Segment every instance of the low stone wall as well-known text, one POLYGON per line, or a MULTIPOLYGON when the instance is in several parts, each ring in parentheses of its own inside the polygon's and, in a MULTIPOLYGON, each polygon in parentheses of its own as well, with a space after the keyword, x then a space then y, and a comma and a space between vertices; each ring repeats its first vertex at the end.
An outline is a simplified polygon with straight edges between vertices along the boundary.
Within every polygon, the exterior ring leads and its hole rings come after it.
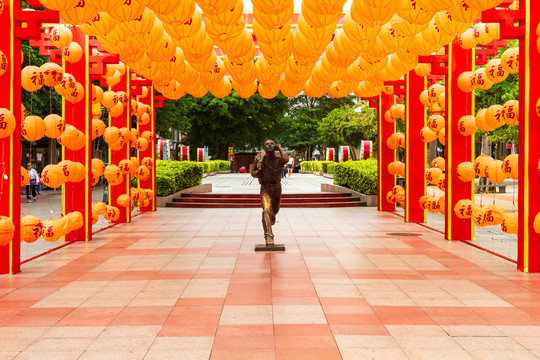
POLYGON ((201 184, 196 186, 184 189, 174 194, 170 195, 166 197, 157 197, 156 202, 156 207, 166 207, 166 202, 171 202, 173 198, 178 197, 180 194, 185 193, 205 193, 212 192, 212 184, 201 184))
POLYGON ((324 192, 351 193, 353 197, 359 197, 362 201, 366 202, 368 207, 373 207, 377 206, 377 195, 366 195, 350 189, 340 186, 331 184, 327 184, 323 183, 321 186, 321 191, 324 192))

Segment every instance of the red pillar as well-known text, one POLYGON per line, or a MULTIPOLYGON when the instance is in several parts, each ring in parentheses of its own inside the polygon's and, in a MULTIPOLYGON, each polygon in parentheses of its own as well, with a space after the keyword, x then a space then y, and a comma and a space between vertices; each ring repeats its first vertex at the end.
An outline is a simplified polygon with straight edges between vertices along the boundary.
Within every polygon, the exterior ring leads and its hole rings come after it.
POLYGON ((73 211, 78 211, 83 215, 84 223, 83 227, 68 234, 64 237, 68 241, 86 241, 91 240, 92 232, 92 222, 91 209, 92 197, 91 174, 92 146, 91 121, 92 97, 92 86, 89 71, 89 58, 90 54, 89 39, 78 27, 70 27, 73 34, 73 41, 78 43, 81 47, 83 52, 81 60, 75 63, 65 62, 65 71, 73 75, 77 81, 83 85, 85 91, 84 100, 74 104, 63 99, 64 103, 64 115, 66 123, 74 126, 85 134, 85 145, 82 149, 75 151, 65 148, 63 150, 63 159, 79 162, 85 166, 86 171, 86 175, 83 181, 76 183, 69 182, 64 184, 63 189, 63 213, 66 214, 73 211))
POLYGON ((518 270, 526 272, 540 272, 540 235, 533 230, 533 222, 535 217, 540 211, 540 175, 537 170, 537 165, 540 158, 540 144, 538 140, 538 134, 540 134, 540 118, 537 112, 536 105, 540 97, 540 87, 537 82, 540 77, 540 69, 537 65, 540 61, 540 54, 537 49, 537 39, 536 30, 540 22, 540 2, 533 0, 520 0, 520 9, 526 11, 525 32, 525 38, 520 40, 520 67, 519 71, 520 99, 519 154, 519 209, 518 213, 519 219, 518 242, 518 270))
POLYGON ((447 49, 448 55, 448 73, 446 81, 446 145, 445 149, 446 157, 446 215, 445 238, 449 240, 473 240, 473 227, 471 219, 459 219, 453 210, 457 201, 466 198, 472 200, 474 183, 465 183, 458 179, 456 175, 457 166, 462 162, 474 160, 474 136, 464 137, 458 132, 458 121, 463 116, 473 114, 474 105, 473 98, 473 93, 465 93, 459 89, 457 82, 460 73, 474 70, 474 51, 462 49, 455 40, 447 49))
POLYGON ((12 112, 16 120, 15 130, 11 136, 0 140, 0 163, 3 164, 0 174, 0 215, 10 217, 15 225, 15 231, 13 239, 8 245, 0 247, 0 274, 11 274, 20 272, 20 183, 21 151, 20 147, 21 139, 20 131, 21 125, 21 40, 15 36, 15 25, 12 21, 14 10, 20 8, 20 1, 16 0, 3 2, 3 10, 0 16, 0 49, 7 58, 8 64, 6 72, 0 76, 0 107, 8 109, 12 112))
POLYGON ((406 77, 407 84, 406 105, 405 135, 406 139, 405 156, 405 170, 406 168, 405 181, 406 202, 405 211, 405 221, 410 222, 421 223, 425 222, 426 211, 419 204, 419 200, 425 193, 426 184, 424 176, 426 157, 426 144, 420 140, 420 132, 426 123, 426 111, 425 107, 420 101, 419 97, 421 92, 425 90, 427 81, 425 77, 418 76, 413 69, 406 77))
POLYGON ((382 92, 379 96, 378 127, 378 145, 377 149, 378 167, 378 211, 395 211, 395 204, 391 204, 385 200, 387 192, 392 190, 395 185, 395 176, 389 174, 387 169, 389 164, 395 160, 395 151, 390 149, 386 145, 386 140, 394 133, 395 124, 385 121, 384 116, 385 112, 394 104, 394 95, 387 95, 382 92))
POLYGON ((145 157, 152 157, 154 165, 152 169, 150 169, 150 178, 144 181, 139 181, 139 188, 150 189, 153 191, 153 197, 148 206, 143 207, 141 206, 139 210, 142 212, 147 211, 156 211, 156 148, 155 144, 156 124, 156 120, 154 102, 154 89, 153 85, 149 87, 148 94, 145 98, 138 99, 143 103, 150 106, 150 117, 151 119, 149 123, 145 125, 138 124, 138 130, 140 135, 145 131, 151 131, 154 135, 146 151, 138 151, 138 156, 141 161, 145 157))
MULTIPOLYGON (((131 180, 128 174, 124 175, 122 183, 118 185, 112 186, 109 183, 109 204, 118 208, 120 212, 120 218, 114 223, 127 223, 131 222, 131 211, 129 207, 123 207, 118 205, 117 200, 118 196, 122 194, 130 194, 131 184, 131 180)), ((120 116, 116 117, 109 116, 109 126, 114 126, 120 129, 121 128, 126 127, 129 131, 131 128, 130 99, 127 104, 128 105, 124 107, 123 112, 120 116)), ((131 144, 125 144, 123 148, 117 151, 109 149, 109 164, 114 164, 118 166, 119 162, 122 160, 131 158, 130 154, 131 144)), ((129 100, 130 98, 129 69, 126 67, 126 72, 119 83, 111 88, 114 91, 125 91, 129 100)))

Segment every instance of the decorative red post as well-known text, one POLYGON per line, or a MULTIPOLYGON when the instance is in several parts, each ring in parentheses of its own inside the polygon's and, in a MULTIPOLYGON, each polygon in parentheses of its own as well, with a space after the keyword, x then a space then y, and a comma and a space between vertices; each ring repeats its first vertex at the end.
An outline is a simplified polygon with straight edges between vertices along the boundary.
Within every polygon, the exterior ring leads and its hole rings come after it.
POLYGON ((383 91, 379 96, 378 127, 378 146, 377 150, 378 168, 378 211, 395 211, 395 204, 392 204, 385 200, 387 192, 392 190, 395 185, 395 176, 389 174, 387 169, 389 164, 395 160, 395 151, 390 149, 386 145, 386 140, 394 133, 395 124, 385 121, 384 116, 385 112, 390 109, 394 102, 394 95, 386 95, 383 91))
POLYGON ((518 213, 519 219, 518 242, 518 270, 526 272, 540 272, 540 235, 533 230, 533 219, 540 211, 540 175, 537 170, 538 163, 540 158, 540 144, 537 139, 540 132, 540 117, 536 105, 540 98, 540 87, 537 82, 540 77, 540 69, 537 65, 540 61, 540 54, 537 48, 537 31, 540 21, 540 3, 535 0, 520 0, 520 9, 525 11, 526 19, 524 23, 525 31, 525 38, 520 40, 520 64, 519 74, 520 96, 519 157, 519 209, 518 213))
MULTIPOLYGON (((131 132, 130 93, 130 88, 129 69, 126 67, 126 72, 119 83, 111 88, 116 92, 122 91, 126 93, 128 101, 126 106, 124 106, 122 114, 116 117, 109 116, 109 126, 114 126, 118 128, 126 128, 131 132)), ((124 194, 130 195, 131 183, 130 175, 126 174, 124 176, 121 184, 113 186, 109 183, 109 204, 118 208, 120 212, 120 218, 114 223, 127 223, 131 222, 131 211, 129 207, 123 207, 118 205, 117 200, 118 196, 124 194)), ((130 153, 131 147, 131 143, 126 143, 122 149, 116 151, 109 148, 109 164, 114 164, 118 166, 121 160, 129 160, 131 157, 130 153)))
POLYGON ((0 173, 0 215, 12 218, 15 228, 14 238, 8 245, 0 247, 0 274, 12 274, 20 271, 20 186, 21 150, 20 146, 21 138, 20 130, 21 126, 21 74, 20 70, 21 58, 21 40, 15 36, 15 23, 11 21, 15 9, 20 7, 20 1, 15 0, 11 2, 3 2, 3 10, 0 16, 0 49, 7 58, 7 67, 4 74, 0 76, 0 107, 10 110, 16 119, 15 131, 9 137, 0 139, 0 173))
POLYGON ((64 184, 63 205, 63 209, 64 215, 73 211, 78 211, 82 214, 84 223, 83 227, 68 234, 64 237, 68 241, 87 241, 91 240, 92 234, 92 221, 91 210, 92 196, 91 173, 92 147, 91 117, 92 101, 92 84, 90 78, 89 70, 90 66, 89 61, 90 53, 89 38, 77 27, 72 27, 73 41, 78 43, 82 49, 82 57, 78 62, 74 63, 65 62, 65 71, 73 75, 77 81, 83 85, 85 93, 83 100, 77 103, 73 103, 67 102, 63 97, 64 105, 64 117, 67 124, 71 124, 84 133, 85 137, 85 145, 82 149, 74 151, 64 147, 63 152, 63 159, 82 163, 85 167, 86 175, 84 180, 77 183, 69 182, 64 184))
POLYGON ((464 198, 472 199, 474 183, 465 183, 458 179, 456 175, 457 166, 462 162, 474 161, 474 136, 466 137, 460 134, 458 130, 458 121, 462 116, 474 114, 473 93, 465 93, 459 89, 457 81, 461 73, 474 70, 474 55, 472 50, 464 50, 455 41, 447 47, 448 57, 448 72, 446 82, 446 171, 446 216, 445 238, 449 240, 473 240, 473 225, 471 219, 459 219, 453 210, 456 202, 464 198))
POLYGON ((405 216, 405 222, 421 223, 425 222, 426 211, 419 204, 419 200, 425 193, 426 184, 424 176, 426 157, 426 144, 420 140, 420 132, 426 123, 426 110, 424 105, 420 101, 419 97, 421 92, 425 90, 427 81, 426 77, 418 76, 413 69, 406 77, 407 84, 406 103, 405 136, 406 140, 405 153, 405 191, 406 195, 405 216))

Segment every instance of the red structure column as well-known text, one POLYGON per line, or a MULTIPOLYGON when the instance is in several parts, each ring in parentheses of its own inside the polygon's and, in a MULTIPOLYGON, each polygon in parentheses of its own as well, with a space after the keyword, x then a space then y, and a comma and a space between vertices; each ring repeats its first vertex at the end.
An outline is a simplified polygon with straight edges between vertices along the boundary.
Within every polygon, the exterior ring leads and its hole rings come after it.
MULTIPOLYGON (((130 96, 130 88, 129 69, 126 67, 126 72, 119 83, 111 88, 114 92, 123 91, 127 94, 128 103, 124 107, 123 112, 120 116, 116 117, 109 116, 109 126, 114 126, 120 129, 124 127, 131 131, 130 96)), ((121 184, 113 186, 109 185, 109 204, 118 208, 120 212, 120 218, 114 223, 127 223, 131 222, 131 211, 129 207, 123 207, 118 205, 117 200, 118 196, 122 194, 130 194, 131 182, 129 175, 125 175, 121 184)), ((118 165, 121 160, 130 159, 131 144, 125 144, 123 148, 117 151, 109 149, 109 164, 113 164, 118 165)))
POLYGON ((7 68, 4 74, 0 76, 0 107, 10 110, 16 119, 15 131, 9 137, 0 139, 0 162, 1 166, 0 175, 0 215, 12 218, 15 227, 14 239, 8 245, 0 247, 0 274, 11 274, 20 272, 20 188, 21 150, 20 146, 21 140, 20 130, 21 126, 21 40, 15 36, 15 24, 12 20, 14 15, 14 10, 20 8, 20 1, 9 2, 3 1, 3 10, 0 16, 0 49, 7 58, 7 68))
POLYGON ((394 133, 395 124, 385 121, 384 116, 385 112, 394 104, 394 95, 386 95, 383 91, 379 96, 378 127, 378 146, 377 150, 378 168, 378 211, 395 211, 395 204, 392 204, 386 201, 386 196, 387 192, 392 190, 395 185, 395 176, 389 174, 387 169, 389 164, 395 160, 395 151, 390 149, 386 145, 386 140, 394 133))
POLYGON ((413 69, 406 77, 407 84, 406 103, 405 136, 406 140, 405 153, 405 189, 406 195, 405 218, 406 222, 425 223, 426 210, 419 206, 419 200, 425 193, 426 184, 424 175, 426 158, 426 144, 420 140, 420 132, 426 123, 426 110, 424 105, 420 101, 419 97, 421 92, 425 90, 427 82, 426 77, 418 76, 413 69))
POLYGON ((147 150, 138 152, 139 159, 141 160, 145 157, 152 157, 154 166, 150 170, 150 175, 149 179, 142 181, 139 180, 139 188, 150 189, 153 191, 153 197, 148 206, 143 207, 141 206, 139 210, 142 212, 147 211, 156 211, 156 148, 155 144, 156 124, 154 97, 154 88, 152 84, 148 90, 147 97, 138 99, 144 104, 150 106, 150 122, 145 125, 138 124, 138 130, 140 135, 145 131, 150 131, 153 135, 152 140, 149 144, 147 150))
POLYGON ((87 241, 91 240, 92 234, 92 221, 91 210, 92 196, 91 173, 92 147, 91 120, 92 98, 92 84, 90 78, 89 70, 90 66, 89 61, 90 54, 89 39, 78 27, 70 27, 73 34, 73 41, 78 43, 82 49, 82 59, 75 63, 65 62, 65 71, 73 75, 77 81, 83 85, 85 93, 83 100, 77 103, 71 103, 64 100, 64 117, 67 124, 71 124, 84 133, 85 137, 85 145, 82 149, 74 151, 67 148, 63 148, 63 159, 82 163, 85 167, 86 175, 84 180, 76 183, 70 182, 64 184, 63 204, 64 214, 75 211, 79 211, 83 216, 84 223, 83 227, 70 233, 65 236, 65 241, 87 241))
POLYGON ((458 132, 458 121, 462 116, 474 114, 473 93, 466 93, 460 90, 457 83, 458 78, 461 73, 474 70, 474 58, 473 51, 462 49, 455 41, 447 47, 448 57, 448 72, 446 82, 446 145, 445 149, 446 157, 446 215, 445 238, 449 240, 472 240, 474 235, 472 219, 459 219, 453 210, 456 202, 464 198, 472 199, 474 183, 465 183, 458 179, 456 175, 457 166, 462 162, 474 160, 474 136, 464 137, 458 132))
POLYGON ((540 212, 540 175, 537 170, 538 162, 540 158, 540 144, 538 140, 538 134, 540 134, 540 118, 536 105, 540 98, 540 87, 538 83, 540 76, 540 69, 538 65, 540 58, 540 54, 537 49, 537 31, 540 21, 540 2, 533 0, 520 0, 520 10, 524 10, 526 14, 525 29, 525 38, 520 40, 520 67, 519 71, 520 99, 519 154, 519 209, 518 213, 519 219, 518 242, 518 270, 526 272, 540 272, 540 235, 533 230, 533 221, 536 214, 540 212))

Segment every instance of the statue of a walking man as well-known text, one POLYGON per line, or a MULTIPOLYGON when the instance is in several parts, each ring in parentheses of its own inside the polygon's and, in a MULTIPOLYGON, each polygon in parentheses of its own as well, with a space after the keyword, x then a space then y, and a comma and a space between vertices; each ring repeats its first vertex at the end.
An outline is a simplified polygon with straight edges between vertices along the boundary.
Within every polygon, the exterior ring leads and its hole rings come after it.
POLYGON ((272 231, 272 227, 275 223, 277 214, 280 208, 281 194, 281 174, 288 159, 287 153, 283 149, 280 144, 277 146, 273 140, 269 139, 264 142, 264 151, 259 152, 255 158, 253 170, 251 172, 252 176, 258 178, 261 185, 260 194, 261 203, 263 210, 262 217, 262 221, 264 232, 266 246, 271 248, 274 244, 274 235, 272 231), (276 151, 279 151, 279 156, 276 156, 276 151))

